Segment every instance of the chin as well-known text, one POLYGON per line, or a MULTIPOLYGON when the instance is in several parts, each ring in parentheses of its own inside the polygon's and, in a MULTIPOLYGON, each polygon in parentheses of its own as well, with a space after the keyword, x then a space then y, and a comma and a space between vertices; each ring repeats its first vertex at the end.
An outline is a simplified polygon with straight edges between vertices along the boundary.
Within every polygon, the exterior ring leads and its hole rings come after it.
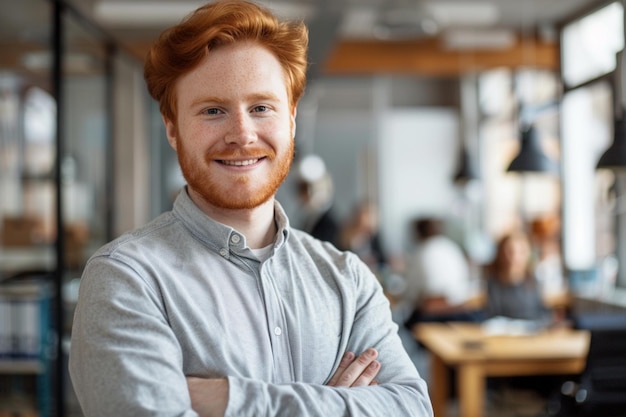
POLYGON ((202 198, 208 204, 222 209, 237 210, 248 210, 256 208, 266 203, 272 199, 278 189, 266 189, 251 193, 251 196, 238 196, 230 190, 224 190, 224 192, 216 192, 216 190, 204 190, 192 187, 202 198))

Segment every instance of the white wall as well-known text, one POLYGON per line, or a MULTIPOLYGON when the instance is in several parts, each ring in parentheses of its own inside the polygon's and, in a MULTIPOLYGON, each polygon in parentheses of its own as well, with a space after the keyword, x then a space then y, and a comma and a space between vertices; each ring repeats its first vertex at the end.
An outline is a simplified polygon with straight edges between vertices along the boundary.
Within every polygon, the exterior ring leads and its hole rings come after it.
POLYGON ((380 135, 378 139, 379 153, 380 206, 383 242, 391 253, 402 253, 411 242, 410 222, 417 216, 436 215, 450 218, 457 194, 452 181, 456 168, 459 144, 458 131, 458 115, 456 110, 443 108, 407 108, 392 110, 386 113, 381 121, 380 135))

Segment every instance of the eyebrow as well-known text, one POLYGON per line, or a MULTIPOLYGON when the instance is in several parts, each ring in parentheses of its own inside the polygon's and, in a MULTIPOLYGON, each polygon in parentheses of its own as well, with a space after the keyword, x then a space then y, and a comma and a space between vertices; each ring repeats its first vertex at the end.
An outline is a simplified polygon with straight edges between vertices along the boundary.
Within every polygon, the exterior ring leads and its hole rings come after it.
MULTIPOLYGON (((246 100, 251 101, 280 101, 277 95, 270 92, 265 93, 256 93, 246 96, 246 100)), ((215 96, 209 96, 207 97, 201 97, 195 100, 191 103, 193 107, 199 105, 206 103, 215 103, 219 105, 227 104, 228 100, 215 96)))
POLYGON ((253 94, 247 97, 252 101, 261 101, 265 100, 274 101, 279 101, 279 100, 278 96, 273 93, 268 92, 266 93, 261 93, 253 94))

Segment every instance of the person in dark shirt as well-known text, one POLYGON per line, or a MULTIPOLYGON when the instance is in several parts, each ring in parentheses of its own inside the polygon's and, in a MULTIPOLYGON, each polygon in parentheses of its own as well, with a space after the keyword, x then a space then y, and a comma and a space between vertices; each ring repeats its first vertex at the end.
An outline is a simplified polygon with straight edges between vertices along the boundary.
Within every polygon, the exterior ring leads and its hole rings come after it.
POLYGON ((356 205, 347 220, 342 227, 339 236, 339 241, 340 249, 349 250, 355 253, 375 272, 384 269, 389 263, 380 238, 378 211, 377 205, 373 202, 368 200, 364 200, 356 205))
POLYGON ((298 198, 302 206, 304 216, 302 229, 318 239, 329 242, 339 247, 339 241, 340 225, 334 214, 332 203, 333 203, 334 189, 332 179, 326 170, 323 162, 318 156, 307 156, 307 162, 316 161, 319 166, 320 172, 306 172, 307 163, 301 162, 299 168, 299 177, 296 185, 298 198))
POLYGON ((540 322, 546 322, 550 320, 551 313, 544 303, 531 265, 531 247, 528 237, 520 232, 513 232, 502 237, 498 243, 495 257, 487 271, 487 304, 486 313, 488 318, 499 316, 515 319, 532 320, 540 322))

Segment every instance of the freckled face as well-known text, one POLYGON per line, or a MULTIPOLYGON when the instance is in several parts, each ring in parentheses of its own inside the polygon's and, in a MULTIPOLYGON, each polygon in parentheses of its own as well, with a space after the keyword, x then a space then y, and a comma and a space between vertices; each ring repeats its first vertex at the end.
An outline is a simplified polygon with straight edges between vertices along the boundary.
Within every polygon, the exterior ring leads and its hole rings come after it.
POLYGON ((268 50, 254 43, 238 43, 212 50, 197 68, 179 79, 176 86, 178 115, 176 123, 164 119, 168 140, 177 153, 181 169, 191 192, 200 196, 205 202, 215 207, 227 209, 249 209, 254 208, 270 200, 288 174, 293 158, 294 149, 295 109, 290 109, 284 73, 278 61, 268 50))

